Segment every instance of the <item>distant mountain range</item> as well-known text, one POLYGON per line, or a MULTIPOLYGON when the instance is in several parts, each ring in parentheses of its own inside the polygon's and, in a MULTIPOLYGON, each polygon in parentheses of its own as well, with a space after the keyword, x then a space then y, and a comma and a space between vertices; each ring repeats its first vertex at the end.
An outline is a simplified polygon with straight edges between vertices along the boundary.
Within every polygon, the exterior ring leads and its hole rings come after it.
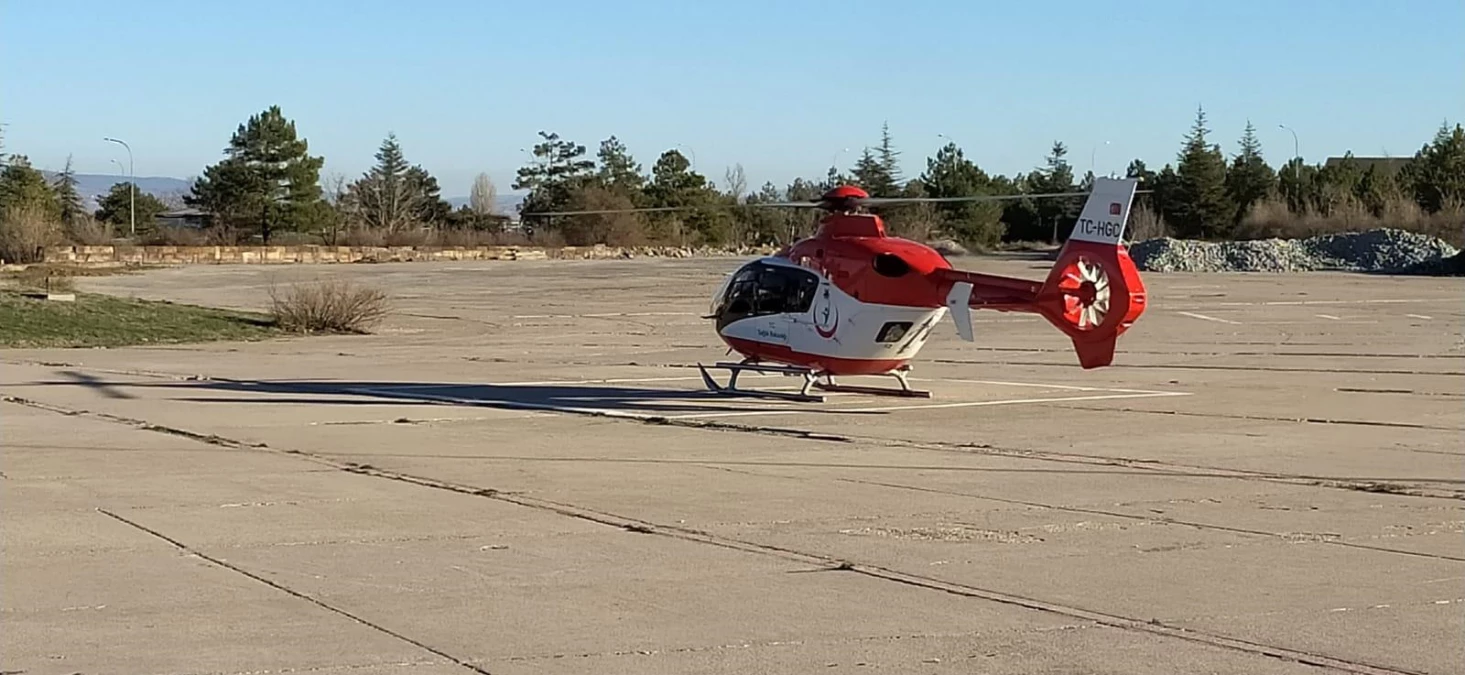
MULTIPOLYGON (((100 198, 108 193, 114 185, 128 181, 127 176, 104 174, 80 174, 76 176, 78 190, 86 209, 93 210, 99 208, 98 203, 100 198)), ((187 194, 191 191, 193 180, 170 177, 143 176, 135 179, 139 190, 165 200, 187 194)), ((524 200, 524 195, 501 195, 496 198, 498 212, 507 215, 517 214, 517 206, 524 200)), ((469 203, 470 197, 465 196, 445 198, 455 208, 469 203)), ((54 181, 58 177, 58 172, 41 170, 48 181, 54 181)))

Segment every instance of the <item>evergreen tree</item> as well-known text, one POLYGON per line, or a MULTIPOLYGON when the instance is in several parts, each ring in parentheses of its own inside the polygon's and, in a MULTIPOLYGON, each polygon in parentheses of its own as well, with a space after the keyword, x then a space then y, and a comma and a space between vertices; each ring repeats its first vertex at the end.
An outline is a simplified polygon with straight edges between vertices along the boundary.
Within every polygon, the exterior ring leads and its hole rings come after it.
MULTIPOLYGON (((644 188, 648 205, 654 207, 686 207, 711 206, 718 203, 720 196, 715 185, 705 177, 690 169, 690 161, 676 149, 663 152, 653 167, 651 183, 644 188)), ((727 241, 733 225, 731 215, 724 210, 709 210, 682 211, 652 215, 651 221, 660 226, 662 234, 675 234, 676 239, 684 239, 689 236, 702 243, 721 243, 727 241), (675 233, 665 232, 668 227, 678 228, 675 233)))
POLYGON ((511 187, 516 190, 527 189, 531 192, 520 205, 521 212, 569 210, 575 191, 594 175, 595 162, 584 158, 587 149, 582 145, 563 139, 556 133, 540 131, 539 135, 543 140, 533 147, 534 163, 520 168, 511 187))
POLYGON ((419 165, 410 165, 395 134, 389 132, 375 153, 376 165, 348 187, 346 193, 346 205, 367 227, 389 233, 403 231, 417 226, 446 224, 452 213, 451 205, 441 198, 440 189, 435 178, 419 165))
POLYGON ((59 219, 60 211, 55 191, 46 181, 43 173, 31 166, 26 155, 12 155, 9 162, 0 172, 0 212, 9 210, 28 211, 47 219, 59 219))
POLYGON ((419 165, 414 165, 406 171, 404 178, 410 192, 414 197, 415 207, 411 215, 420 223, 430 226, 440 226, 446 223, 452 213, 452 205, 441 197, 441 190, 437 179, 419 165))
POLYGON ((1168 223, 1183 209, 1181 203, 1185 198, 1182 180, 1172 165, 1167 163, 1160 171, 1154 174, 1151 186, 1154 210, 1168 223))
POLYGON ((1318 202, 1317 167, 1307 165, 1299 158, 1293 158, 1277 170, 1278 182, 1278 191, 1288 203, 1289 210, 1294 213, 1301 213, 1318 202))
POLYGON ((1256 135, 1254 126, 1248 119, 1240 144, 1240 152, 1235 156, 1225 179, 1226 192, 1229 199, 1235 206, 1236 210, 1230 223, 1233 227, 1225 234, 1230 234, 1250 210, 1253 205, 1271 195, 1276 188, 1277 178, 1275 171, 1267 164, 1262 155, 1260 143, 1256 135))
MULTIPOLYGON (((1082 199, 1056 198, 1022 199, 1020 209, 1033 215, 1021 219, 1036 224, 1035 231, 1023 233, 1023 238, 1064 240, 1071 231, 1081 207, 1082 199)), ((1025 192, 1036 194, 1061 193, 1077 191, 1072 167, 1066 158, 1067 146, 1060 141, 1054 141, 1044 167, 1028 175, 1025 184, 1025 192)))
POLYGON ((85 209, 80 195, 77 189, 77 181, 72 166, 72 157, 68 156, 63 170, 57 177, 53 185, 58 205, 59 215, 63 223, 70 224, 75 223, 77 218, 85 214, 85 209))
POLYGON ((157 215, 167 210, 167 206, 154 195, 140 190, 134 191, 134 186, 129 182, 115 183, 98 201, 98 208, 93 215, 97 220, 125 228, 131 221, 132 209, 135 204, 135 214, 139 232, 144 232, 157 215))
POLYGON ((882 124, 881 141, 878 153, 879 163, 889 184, 881 186, 882 190, 881 194, 872 193, 872 196, 889 197, 899 196, 902 180, 898 159, 900 153, 894 149, 889 129, 888 121, 882 124), (886 187, 890 188, 888 194, 883 191, 886 187))
POLYGON ((1450 200, 1465 200, 1465 130, 1457 123, 1452 131, 1447 124, 1442 124, 1432 142, 1423 146, 1403 172, 1401 177, 1413 194, 1416 201, 1425 210, 1432 213, 1439 212, 1450 200))
POLYGON ((239 126, 225 151, 226 159, 205 169, 204 174, 195 181, 191 194, 184 197, 186 204, 214 213, 227 223, 243 226, 257 225, 262 238, 267 244, 275 231, 306 231, 321 221, 327 208, 319 183, 323 157, 309 155, 308 141, 298 136, 294 122, 285 118, 279 106, 272 106, 239 126))
POLYGON ((1174 205, 1175 213, 1165 215, 1183 237, 1209 237, 1228 230, 1236 211, 1226 193, 1226 163, 1219 147, 1209 143, 1205 135, 1210 131, 1206 126, 1206 117, 1203 109, 1198 107, 1196 120, 1179 156, 1176 168, 1180 181, 1180 194, 1174 205))
POLYGON ((886 171, 885 167, 868 148, 864 148, 862 153, 851 172, 855 182, 872 196, 879 197, 893 196, 897 189, 894 182, 886 171))
POLYGON ((614 192, 631 198, 633 203, 641 200, 646 181, 641 165, 636 162, 625 145, 614 135, 601 142, 597 155, 599 165, 597 177, 601 184, 614 192))
MULTIPOLYGON (((990 177, 973 163, 965 158, 962 150, 953 143, 948 143, 932 158, 928 159, 926 172, 918 179, 927 197, 942 198, 976 196, 993 194, 990 177)), ((1005 229, 1001 221, 1002 206, 995 202, 948 202, 936 204, 943 230, 965 246, 988 247, 1001 241, 1005 229)))

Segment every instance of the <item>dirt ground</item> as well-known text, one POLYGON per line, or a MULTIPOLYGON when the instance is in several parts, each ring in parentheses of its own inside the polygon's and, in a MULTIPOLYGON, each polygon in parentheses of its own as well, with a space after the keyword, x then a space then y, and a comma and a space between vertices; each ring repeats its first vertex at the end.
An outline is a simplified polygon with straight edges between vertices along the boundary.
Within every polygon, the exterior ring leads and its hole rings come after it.
MULTIPOLYGON (((693 366, 727 358, 703 313, 713 289, 737 259, 300 266, 198 266, 78 281, 81 289, 233 307, 263 307, 270 284, 335 275, 373 283, 392 293, 396 311, 373 335, 128 349, 0 351, 3 551, 0 670, 29 675, 83 673, 823 673, 1460 673, 1465 667, 1465 475, 1461 475, 1465 405, 1464 280, 1315 273, 1298 276, 1149 274, 1150 310, 1125 337, 1114 367, 1082 372, 1063 335, 1033 316, 978 313, 976 344, 960 342, 950 324, 920 356, 913 383, 934 392, 931 400, 836 396, 821 405, 711 397, 693 366)), ((963 267, 1041 279, 1047 262, 969 258, 963 267)), ((762 386, 789 386, 783 377, 744 378, 762 386)))

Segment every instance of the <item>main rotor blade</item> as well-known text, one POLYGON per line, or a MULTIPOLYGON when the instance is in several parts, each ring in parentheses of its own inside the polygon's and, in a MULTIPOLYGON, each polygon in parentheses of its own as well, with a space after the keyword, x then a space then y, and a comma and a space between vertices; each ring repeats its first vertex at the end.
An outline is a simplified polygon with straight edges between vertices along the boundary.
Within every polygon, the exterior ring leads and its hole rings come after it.
MULTIPOLYGON (((620 214, 628 213, 669 212, 677 211, 749 208, 819 208, 824 202, 820 199, 807 201, 728 204, 712 204, 621 209, 532 212, 520 213, 521 217, 535 217, 620 214)), ((854 200, 856 204, 863 206, 873 206, 918 203, 976 202, 1089 196, 1090 192, 1075 192, 961 196, 957 197, 904 197, 866 198, 854 200)), ((1147 194, 1153 190, 1137 190, 1134 194, 1147 194)))
POLYGON ((895 197, 879 198, 873 197, 856 200, 860 205, 875 205, 905 203, 930 203, 980 201, 996 201, 1032 198, 1036 199, 1062 197, 1076 197, 1087 196, 1089 192, 1065 192, 1063 193, 1041 193, 997 195, 979 195, 952 197, 895 197))

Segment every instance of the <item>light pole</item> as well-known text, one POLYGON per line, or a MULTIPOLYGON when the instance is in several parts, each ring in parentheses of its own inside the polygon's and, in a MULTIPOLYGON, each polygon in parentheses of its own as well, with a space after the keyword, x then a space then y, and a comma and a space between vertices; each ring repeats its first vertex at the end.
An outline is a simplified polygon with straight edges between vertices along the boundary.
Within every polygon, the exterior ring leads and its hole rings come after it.
POLYGON ((126 149, 129 156, 129 199, 130 221, 130 235, 135 237, 136 233, 135 222, 135 168, 133 162, 133 155, 129 145, 125 142, 118 139, 107 137, 105 141, 117 143, 122 145, 126 149))
POLYGON ((837 167, 839 159, 846 153, 850 152, 850 148, 847 147, 835 153, 834 154, 831 161, 831 168, 838 174, 838 169, 837 167))
POLYGON ((1297 168, 1295 172, 1300 185, 1301 177, 1300 173, 1301 165, 1301 160, 1298 139, 1296 131, 1284 124, 1278 124, 1279 128, 1289 131, 1292 135, 1294 139, 1294 157, 1297 161, 1297 168))
POLYGON ((1300 205, 1303 199, 1303 188, 1301 174, 1302 162, 1299 148, 1298 137, 1296 131, 1284 124, 1278 124, 1279 128, 1289 131, 1292 135, 1294 139, 1294 159, 1296 162, 1296 167, 1294 172, 1297 185, 1297 203, 1300 205))
MULTIPOLYGON (((1096 175, 1096 154, 1098 145, 1096 144, 1091 150, 1091 163, 1090 174, 1096 175)), ((1103 142, 1104 147, 1110 145, 1111 141, 1107 140, 1103 142)))

